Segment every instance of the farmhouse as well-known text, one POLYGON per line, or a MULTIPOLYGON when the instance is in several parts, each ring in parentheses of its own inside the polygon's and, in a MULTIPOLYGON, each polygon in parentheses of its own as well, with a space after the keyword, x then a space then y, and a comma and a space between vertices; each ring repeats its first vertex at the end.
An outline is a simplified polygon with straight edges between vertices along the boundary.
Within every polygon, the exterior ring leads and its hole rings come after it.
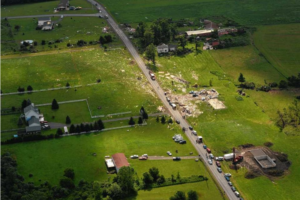
POLYGON ((43 30, 52 30, 53 28, 53 22, 52 22, 50 17, 42 17, 38 19, 38 27, 39 27, 43 30))
POLYGON ((186 35, 189 37, 193 35, 202 36, 210 36, 212 34, 213 30, 197 30, 195 31, 186 31, 186 35))
POLYGON ((218 36, 226 35, 230 33, 233 33, 239 31, 237 29, 233 27, 231 29, 230 27, 228 28, 218 29, 218 36))
POLYGON ((119 169, 122 167, 126 166, 130 166, 130 165, 127 160, 127 159, 123 153, 117 153, 113 155, 112 154, 112 159, 113 163, 115 166, 117 172, 118 174, 119 169))
POLYGON ((41 132, 41 126, 39 120, 39 116, 40 116, 38 108, 35 107, 34 104, 30 104, 30 105, 24 108, 24 111, 25 119, 28 124, 28 126, 26 128, 26 134, 30 134, 39 133, 41 132))
POLYGON ((57 8, 57 10, 66 10, 69 6, 69 0, 60 0, 60 2, 57 8))
POLYGON ((177 45, 169 44, 170 45, 163 44, 158 46, 157 47, 157 52, 160 53, 168 53, 170 51, 176 51, 177 47, 177 45))

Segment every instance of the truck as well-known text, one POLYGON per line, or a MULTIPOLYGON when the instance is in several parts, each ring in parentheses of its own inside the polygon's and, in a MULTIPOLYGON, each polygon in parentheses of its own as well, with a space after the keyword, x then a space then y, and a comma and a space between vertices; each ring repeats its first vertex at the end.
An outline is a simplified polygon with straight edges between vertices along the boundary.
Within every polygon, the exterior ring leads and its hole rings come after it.
POLYGON ((176 104, 172 103, 171 102, 171 106, 175 111, 176 107, 176 104))
POLYGON ((154 74, 150 69, 149 74, 152 80, 155 80, 156 79, 154 74))
POLYGON ((234 155, 233 153, 228 153, 230 154, 224 154, 224 156, 223 156, 225 160, 232 160, 234 155))
POLYGON ((237 156, 236 158, 235 156, 234 163, 238 163, 242 161, 243 161, 243 156, 237 156))
POLYGON ((67 126, 64 126, 64 133, 67 134, 68 134, 68 130, 67 126))
MULTIPOLYGON (((202 136, 198 136, 197 138, 197 142, 200 143, 204 142, 203 141, 203 140, 202 136)), ((196 134, 197 134, 197 133, 196 132, 196 134)))

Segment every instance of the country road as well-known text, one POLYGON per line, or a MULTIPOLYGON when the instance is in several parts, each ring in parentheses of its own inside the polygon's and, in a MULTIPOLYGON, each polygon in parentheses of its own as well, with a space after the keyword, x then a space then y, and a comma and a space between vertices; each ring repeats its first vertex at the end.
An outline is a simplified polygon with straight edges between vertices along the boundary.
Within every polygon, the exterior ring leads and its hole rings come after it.
MULTIPOLYGON (((87 0, 94 5, 97 3, 98 10, 101 10, 102 14, 108 16, 107 21, 113 29, 123 42, 127 48, 146 77, 156 93, 170 113, 175 119, 180 121, 180 127, 184 127, 188 130, 189 125, 190 126, 186 120, 182 118, 181 114, 177 110, 173 110, 166 99, 164 92, 160 86, 157 81, 153 81, 150 77, 148 69, 131 42, 125 34, 120 28, 107 11, 97 2, 93 0, 87 0)), ((233 200, 238 199, 232 191, 225 178, 224 177, 223 173, 219 173, 216 169, 215 163, 212 165, 208 165, 206 157, 206 152, 202 144, 198 144, 195 142, 197 137, 191 134, 190 135, 190 131, 186 131, 186 135, 194 146, 198 153, 202 158, 202 159, 209 170, 223 190, 224 192, 228 197, 228 198, 233 200)))
POLYGON ((40 15, 36 15, 20 16, 11 16, 13 17, 6 16, 8 17, 4 16, 0 18, 2 19, 6 19, 4 18, 11 19, 16 19, 31 18, 48 17, 62 17, 60 16, 69 17, 99 17, 99 13, 94 13, 96 14, 52 14, 40 15))
MULTIPOLYGON (((173 160, 173 156, 148 156, 148 160, 173 160)), ((199 156, 181 156, 180 158, 183 160, 192 159, 199 159, 199 156)))

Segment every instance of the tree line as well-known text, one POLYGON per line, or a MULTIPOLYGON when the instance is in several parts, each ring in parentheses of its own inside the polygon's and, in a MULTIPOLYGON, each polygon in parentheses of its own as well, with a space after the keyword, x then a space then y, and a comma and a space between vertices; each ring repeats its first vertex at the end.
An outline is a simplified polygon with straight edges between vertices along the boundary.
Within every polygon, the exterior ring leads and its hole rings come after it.
POLYGON ((291 106, 287 107, 289 108, 285 108, 281 111, 279 110, 278 109, 277 114, 278 115, 276 123, 278 127, 282 130, 289 125, 290 126, 296 127, 297 129, 300 124, 300 108, 299 101, 295 99, 291 106))
POLYGON ((50 1, 55 1, 53 0, 2 0, 1 3, 1 5, 11 5, 18 4, 33 3, 43 2, 50 1))

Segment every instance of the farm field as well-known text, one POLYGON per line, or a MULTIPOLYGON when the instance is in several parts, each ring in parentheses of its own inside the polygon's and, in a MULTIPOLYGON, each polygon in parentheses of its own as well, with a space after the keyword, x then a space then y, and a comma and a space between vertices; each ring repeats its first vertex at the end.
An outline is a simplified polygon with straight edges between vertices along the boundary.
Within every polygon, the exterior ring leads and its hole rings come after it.
MULTIPOLYGON (((112 176, 106 174, 106 167, 104 161, 104 156, 121 152, 125 153, 126 157, 135 154, 140 155, 146 153, 150 155, 167 156, 166 151, 171 151, 175 154, 175 150, 178 149, 178 156, 182 156, 187 155, 195 149, 189 142, 185 145, 181 145, 172 141, 172 136, 176 133, 181 133, 180 128, 174 124, 171 126, 172 130, 167 128, 167 124, 163 125, 155 121, 155 119, 149 119, 147 127, 139 127, 102 132, 95 134, 91 134, 76 136, 65 137, 60 139, 47 140, 35 142, 21 143, 10 145, 3 145, 1 148, 2 152, 10 151, 14 155, 18 162, 18 167, 19 173, 23 175, 26 181, 32 181, 38 183, 39 178, 43 181, 48 181, 52 184, 58 184, 64 169, 68 167, 74 168, 76 175, 76 184, 82 179, 89 181, 99 180, 104 181, 112 176), (30 179, 27 175, 32 172, 34 176, 30 179), (94 152, 98 156, 91 156, 94 152)), ((188 171, 181 174, 189 175, 189 166, 184 164, 183 168, 188 171)), ((141 166, 142 171, 148 167, 141 166)), ((199 167, 197 163, 192 168, 199 167)), ((203 167, 199 169, 201 173, 203 167)), ((176 168, 174 172, 177 173, 176 168)))
MULTIPOLYGON (((54 98, 59 102, 72 100, 87 99, 92 113, 92 115, 104 115, 131 111, 133 116, 138 115, 140 107, 143 105, 149 114, 157 111, 157 106, 160 105, 158 100, 134 62, 132 62, 127 51, 123 50, 110 51, 104 52, 98 49, 81 52, 74 52, 55 54, 56 59, 53 61, 53 55, 44 55, 31 57, 7 59, 2 59, 2 89, 3 93, 12 92, 16 92, 19 86, 27 88, 29 84, 35 89, 42 89, 64 87, 68 81, 71 86, 80 85, 84 85, 76 89, 73 88, 19 95, 10 95, 2 97, 2 108, 20 107, 23 99, 29 99, 37 105, 40 104, 51 103, 54 98), (85 86, 85 84, 94 83, 97 85, 85 86), (100 78, 101 82, 96 84, 96 80, 100 78), (142 80, 137 80, 139 75, 142 80), (12 79, 17 80, 12 83, 12 79), (113 58, 118 57, 118 59, 113 58)), ((86 102, 61 105, 62 110, 55 111, 57 114, 50 110, 50 106, 41 108, 45 115, 49 117, 55 115, 55 122, 60 122, 64 123, 66 115, 74 115, 75 119, 80 114, 75 114, 76 110, 76 105, 83 105, 78 109, 82 112, 77 121, 90 119, 86 102)), ((4 115, 2 121, 10 121, 4 115)))
POLYGON ((256 27, 258 28, 254 35, 254 42, 256 46, 263 54, 272 64, 279 71, 285 76, 288 77, 293 75, 297 75, 300 71, 299 65, 300 43, 300 24, 288 24, 284 25, 262 26, 256 27))
POLYGON ((172 18, 176 20, 184 18, 208 18, 212 16, 224 16, 244 25, 271 24, 277 24, 299 22, 300 20, 299 16, 297 12, 297 7, 299 7, 299 2, 292 0, 285 1, 277 0, 267 0, 262 2, 257 0, 251 1, 245 1, 227 0, 223 1, 217 0, 179 0, 175 1, 163 0, 143 0, 139 1, 131 0, 126 1, 110 0, 103 0, 102 3, 120 23, 130 23, 142 21, 152 21, 158 18, 172 18))
POLYGON ((161 188, 156 188, 149 190, 151 191, 145 190, 140 190, 138 193, 137 199, 167 199, 175 194, 177 190, 183 191, 187 193, 190 190, 196 190, 201 199, 222 199, 219 191, 214 183, 210 177, 210 175, 205 168, 202 162, 196 162, 193 160, 182 160, 179 162, 175 162, 171 160, 161 161, 163 160, 150 160, 143 162, 136 160, 132 160, 131 165, 136 171, 139 177, 142 177, 142 174, 147 171, 152 167, 158 167, 160 174, 165 176, 165 178, 170 178, 172 174, 176 177, 179 171, 181 177, 185 177, 195 175, 203 175, 210 179, 206 182, 202 182, 186 184, 174 186, 170 186, 161 188), (170 166, 172 166, 172 170, 170 170, 170 166))
MULTIPOLYGON (((39 44, 34 48, 38 51, 45 51, 67 49, 71 49, 66 45, 69 43, 74 45, 80 40, 85 40, 88 45, 90 41, 98 41, 101 36, 108 35, 102 32, 103 28, 107 26, 105 19, 100 19, 96 17, 64 17, 61 21, 57 22, 61 25, 61 27, 55 26, 53 30, 49 31, 36 30, 37 22, 38 18, 27 19, 12 19, 8 20, 10 25, 13 39, 17 46, 19 46, 20 42, 24 40, 32 40, 37 42, 39 44), (13 28, 17 25, 21 26, 19 30, 13 28), (46 45, 42 45, 42 40, 46 41, 46 45), (59 43, 54 42, 57 40, 63 41, 59 43), (52 41, 52 45, 47 44, 52 41)), ((2 55, 14 53, 12 48, 6 47, 7 48, 2 47, 2 55)), ((108 45, 111 46, 120 46, 121 43, 119 39, 115 37, 111 32, 113 38, 115 38, 113 42, 108 45)), ((4 41, 12 45, 11 43, 12 38, 4 38, 4 41)), ((51 17, 52 21, 57 21, 60 19, 57 17, 51 17)), ((15 47, 15 49, 19 50, 19 47, 15 47)), ((4 29, 8 27, 3 26, 4 29)))
MULTIPOLYGON (((49 15, 54 14, 54 13, 54 8, 56 8, 60 2, 60 0, 57 0, 53 1, 36 3, 24 4, 20 4, 8 6, 1 6, 1 17, 16 16, 37 15, 49 15)), ((83 8, 80 10, 62 11, 55 13, 55 14, 74 14, 93 13, 97 13, 97 9, 89 3, 87 1, 81 0, 70 0, 70 5, 73 6, 77 7, 79 6, 83 8)))
MULTIPOLYGON (((297 136, 286 135, 284 132, 280 132, 272 120, 276 118, 276 109, 280 108, 287 107, 295 95, 285 91, 276 94, 251 91, 245 90, 250 97, 243 97, 242 101, 237 100, 237 88, 234 84, 236 79, 234 71, 240 72, 239 65, 243 71, 247 81, 254 81, 263 84, 264 79, 271 81, 277 81, 281 80, 281 75, 276 75, 276 71, 264 60, 257 56, 251 47, 243 47, 246 49, 240 48, 234 48, 223 51, 206 52, 196 55, 190 54, 185 57, 190 59, 180 58, 178 62, 178 57, 161 57, 156 60, 160 64, 157 71, 164 71, 175 75, 180 73, 183 79, 191 82, 191 84, 197 83, 194 77, 198 77, 208 85, 208 80, 214 77, 211 88, 215 88, 220 94, 220 98, 224 103, 227 108, 223 110, 213 110, 206 102, 195 103, 203 113, 199 117, 193 118, 188 118, 188 120, 204 139, 204 143, 210 147, 215 155, 224 155, 223 151, 230 151, 232 147, 237 147, 240 145, 248 143, 263 147, 263 143, 268 141, 274 144, 272 150, 287 153, 292 164, 286 176, 272 181, 265 177, 261 177, 250 180, 244 178, 244 175, 247 170, 243 169, 237 172, 230 170, 225 163, 224 168, 234 175, 233 181, 237 188, 245 199, 257 199, 257 195, 265 198, 263 199, 294 199, 300 196, 297 182, 300 177, 300 171, 297 166, 299 166, 297 144, 299 140, 297 136), (254 63, 254 68, 260 65, 265 67, 264 72, 265 78, 259 76, 256 70, 245 70, 246 67, 250 68, 252 67, 249 63, 253 57, 257 59, 257 63, 254 63), (249 59, 244 61, 238 59, 230 58, 227 62, 225 54, 234 55, 239 53, 249 59), (222 76, 215 76, 210 73, 211 70, 216 70, 220 74, 224 74, 227 79, 223 80, 222 76), (199 68, 204 62, 197 61, 205 58, 210 67, 204 68, 199 68), (216 54, 223 54, 215 60, 224 60, 218 65, 214 60, 216 54), (265 194, 265 191, 274 191, 271 193, 265 194), (228 64, 231 60, 234 66, 228 64), (293 193, 287 192, 292 190, 293 193), (231 53, 226 52, 231 50, 231 53), (176 66, 175 68, 170 66, 176 66)), ((180 84, 176 82, 174 88, 180 89, 180 84)), ((164 81, 163 77, 158 77, 158 81, 164 81)), ((195 88, 190 88, 185 91, 195 90, 195 88)))

